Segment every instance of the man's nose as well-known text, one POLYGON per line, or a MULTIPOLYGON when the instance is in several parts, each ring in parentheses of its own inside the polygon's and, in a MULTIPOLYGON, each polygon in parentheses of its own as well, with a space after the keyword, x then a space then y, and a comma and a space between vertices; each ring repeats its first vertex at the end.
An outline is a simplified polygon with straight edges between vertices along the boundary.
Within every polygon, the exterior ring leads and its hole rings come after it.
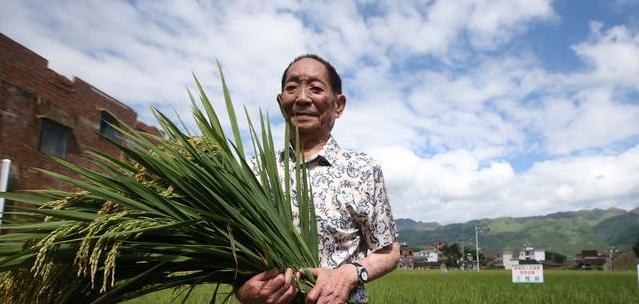
POLYGON ((295 100, 296 103, 310 103, 311 101, 309 97, 308 90, 307 88, 301 88, 301 89, 295 100))

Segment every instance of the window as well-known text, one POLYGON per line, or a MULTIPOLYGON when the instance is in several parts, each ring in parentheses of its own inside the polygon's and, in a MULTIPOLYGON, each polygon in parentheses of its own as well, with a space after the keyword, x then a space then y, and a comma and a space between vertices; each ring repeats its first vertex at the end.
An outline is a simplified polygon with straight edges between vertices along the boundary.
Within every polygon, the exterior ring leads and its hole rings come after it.
POLYGON ((101 117, 100 128, 99 132, 105 136, 111 139, 116 139, 120 137, 120 133, 112 126, 118 126, 118 122, 116 118, 112 115, 109 113, 105 111, 101 111, 101 117))
POLYGON ((40 152, 61 158, 66 158, 67 151, 69 146, 69 142, 71 138, 71 129, 56 122, 42 117, 41 123, 40 152))

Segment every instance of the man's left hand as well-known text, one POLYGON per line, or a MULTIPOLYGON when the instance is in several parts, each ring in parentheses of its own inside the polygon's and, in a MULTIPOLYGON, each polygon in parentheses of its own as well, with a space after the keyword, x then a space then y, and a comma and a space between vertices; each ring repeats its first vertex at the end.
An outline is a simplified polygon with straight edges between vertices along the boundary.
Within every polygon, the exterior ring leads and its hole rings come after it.
POLYGON ((312 273, 317 279, 316 284, 306 297, 306 302, 309 303, 325 304, 344 303, 348 300, 352 289, 357 285, 358 281, 357 274, 357 270, 355 266, 351 264, 346 264, 336 269, 324 268, 316 268, 310 269, 312 273))

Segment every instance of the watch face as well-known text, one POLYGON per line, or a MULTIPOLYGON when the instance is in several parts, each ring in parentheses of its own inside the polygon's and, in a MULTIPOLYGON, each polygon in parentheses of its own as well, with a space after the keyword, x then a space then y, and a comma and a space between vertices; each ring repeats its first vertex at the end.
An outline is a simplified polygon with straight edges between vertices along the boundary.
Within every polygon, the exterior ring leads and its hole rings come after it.
POLYGON ((368 281, 368 273, 366 271, 362 271, 360 275, 363 282, 364 280, 364 282, 368 281))

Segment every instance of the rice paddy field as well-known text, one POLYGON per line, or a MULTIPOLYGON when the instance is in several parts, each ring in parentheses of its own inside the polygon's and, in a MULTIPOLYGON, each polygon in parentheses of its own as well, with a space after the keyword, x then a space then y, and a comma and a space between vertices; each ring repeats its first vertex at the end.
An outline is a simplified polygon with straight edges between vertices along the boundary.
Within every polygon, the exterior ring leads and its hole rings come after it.
MULTIPOLYGON (((434 270, 397 270, 392 273, 367 285, 371 303, 519 303, 632 303, 639 303, 639 288, 636 272, 567 271, 566 270, 544 271, 544 284, 511 284, 511 272, 503 270, 489 270, 478 273, 472 272, 451 271, 444 273, 434 270)), ((183 297, 170 292, 159 292, 127 302, 128 304, 149 303, 157 304, 168 303, 180 303, 183 297)), ((193 290, 193 297, 185 303, 207 303, 214 287, 204 285, 193 290)))

